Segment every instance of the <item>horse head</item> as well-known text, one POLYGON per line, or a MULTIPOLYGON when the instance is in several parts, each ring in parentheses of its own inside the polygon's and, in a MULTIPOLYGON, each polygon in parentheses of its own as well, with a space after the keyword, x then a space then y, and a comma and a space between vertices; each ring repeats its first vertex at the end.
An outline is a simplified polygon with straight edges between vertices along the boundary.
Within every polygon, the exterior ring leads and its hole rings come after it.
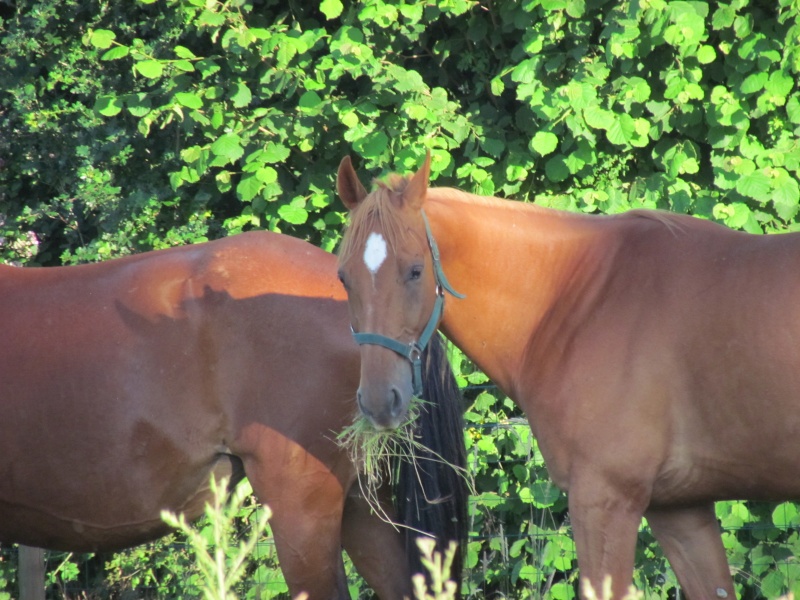
POLYGON ((361 376, 357 405, 377 429, 394 429, 403 422, 412 396, 420 394, 420 354, 436 329, 441 316, 443 291, 433 256, 430 238, 422 209, 426 198, 430 168, 429 153, 421 169, 409 177, 390 175, 385 182, 378 182, 375 190, 368 193, 358 179, 349 157, 343 159, 338 170, 337 191, 350 213, 350 223, 344 234, 339 255, 339 276, 348 294, 352 327, 356 341, 361 345, 361 376))

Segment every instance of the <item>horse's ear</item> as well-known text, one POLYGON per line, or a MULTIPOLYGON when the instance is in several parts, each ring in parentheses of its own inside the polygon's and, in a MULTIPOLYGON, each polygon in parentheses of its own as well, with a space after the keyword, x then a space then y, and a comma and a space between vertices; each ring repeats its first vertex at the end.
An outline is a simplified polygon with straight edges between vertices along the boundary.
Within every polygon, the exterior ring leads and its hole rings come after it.
POLYGON ((431 155, 429 149, 422 167, 412 176, 403 192, 403 200, 409 208, 417 209, 421 208, 427 192, 430 174, 430 165, 431 155))
POLYGON ((350 156, 345 156, 342 160, 339 166, 337 176, 337 191, 345 206, 348 210, 352 210, 367 196, 367 192, 358 177, 353 167, 350 156))

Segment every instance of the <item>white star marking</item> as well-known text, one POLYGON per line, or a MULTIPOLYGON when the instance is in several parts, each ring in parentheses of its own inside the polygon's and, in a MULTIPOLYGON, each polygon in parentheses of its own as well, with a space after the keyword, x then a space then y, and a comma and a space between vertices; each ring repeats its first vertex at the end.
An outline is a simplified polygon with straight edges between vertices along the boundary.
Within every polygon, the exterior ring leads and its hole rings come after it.
POLYGON ((375 275, 387 257, 387 246, 385 240, 380 234, 374 232, 369 235, 366 244, 363 258, 366 266, 371 273, 375 275))

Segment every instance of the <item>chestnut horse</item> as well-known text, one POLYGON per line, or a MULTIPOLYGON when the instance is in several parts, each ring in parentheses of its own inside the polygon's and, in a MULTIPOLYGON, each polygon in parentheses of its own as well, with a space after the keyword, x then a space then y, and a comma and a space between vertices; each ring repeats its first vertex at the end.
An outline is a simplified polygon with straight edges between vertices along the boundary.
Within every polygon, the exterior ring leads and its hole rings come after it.
POLYGON ((392 427, 407 401, 413 381, 407 357, 380 344, 389 337, 403 344, 416 342, 448 288, 464 294, 464 299, 447 298, 440 327, 526 414, 555 484, 567 493, 584 594, 587 580, 597 588, 610 575, 615 597, 622 597, 632 582, 637 531, 644 515, 671 563, 686 595, 694 600, 735 596, 714 510, 716 499, 780 500, 800 498, 800 319, 794 312, 800 297, 800 234, 757 236, 734 231, 699 218, 638 210, 615 216, 575 214, 443 188, 428 188, 429 156, 420 170, 407 178, 394 175, 367 194, 347 157, 339 167, 337 188, 351 215, 339 255, 339 274, 347 289, 354 332, 374 334, 361 348, 360 404, 378 427, 392 427))
MULTIPOLYGON (((355 466, 336 442, 336 434, 353 421, 359 368, 359 351, 351 339, 345 298, 336 278, 336 257, 300 240, 262 232, 82 266, 47 268, 0 268, 0 541, 75 551, 113 550, 138 544, 168 532, 159 515, 163 509, 199 517, 209 496, 209 476, 248 477, 256 496, 274 511, 271 523, 280 564, 292 596, 306 591, 311 599, 349 598, 341 554, 342 543, 359 571, 382 598, 398 599, 411 594, 404 535, 375 515, 357 490, 355 466)), ((426 531, 437 537, 436 520, 443 520, 447 539, 460 538, 456 492, 437 480, 437 491, 424 490, 431 504, 406 491, 397 500, 417 502, 407 516, 426 512, 426 531)), ((425 387, 433 394, 455 388, 440 342, 430 351, 425 387)), ((425 416, 445 410, 436 404, 422 411, 422 429, 437 425, 425 416)), ((435 402, 450 402, 460 411, 457 389, 455 395, 437 394, 435 402)), ((446 433, 426 433, 426 439, 454 443, 446 433)), ((433 448, 457 464, 459 454, 433 448)))

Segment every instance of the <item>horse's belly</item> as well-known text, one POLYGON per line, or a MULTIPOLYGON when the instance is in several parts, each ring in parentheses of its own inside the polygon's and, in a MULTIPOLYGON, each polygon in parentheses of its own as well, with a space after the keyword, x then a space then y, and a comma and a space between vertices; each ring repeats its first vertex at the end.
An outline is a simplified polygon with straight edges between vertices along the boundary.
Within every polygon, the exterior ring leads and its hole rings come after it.
POLYGON ((739 452, 721 451, 686 457, 679 461, 673 460, 667 461, 653 484, 651 505, 659 506, 726 500, 785 501, 800 499, 800 448, 797 453, 787 453, 795 444, 768 453, 759 445, 740 444, 739 452))
MULTIPOLYGON (((71 487, 63 489, 55 499, 50 494, 40 495, 27 491, 13 496, 0 483, 0 541, 68 551, 110 551, 133 546, 164 536, 169 530, 161 517, 161 510, 183 513, 190 521, 202 515, 204 504, 210 500, 209 480, 212 474, 217 478, 240 479, 242 474, 240 460, 221 454, 216 460, 202 467, 184 468, 162 482, 154 481, 148 487, 133 466, 123 467, 112 477, 76 479, 71 487)), ((44 477, 45 470, 36 473, 44 477)), ((152 481, 152 472, 146 476, 152 481)))

